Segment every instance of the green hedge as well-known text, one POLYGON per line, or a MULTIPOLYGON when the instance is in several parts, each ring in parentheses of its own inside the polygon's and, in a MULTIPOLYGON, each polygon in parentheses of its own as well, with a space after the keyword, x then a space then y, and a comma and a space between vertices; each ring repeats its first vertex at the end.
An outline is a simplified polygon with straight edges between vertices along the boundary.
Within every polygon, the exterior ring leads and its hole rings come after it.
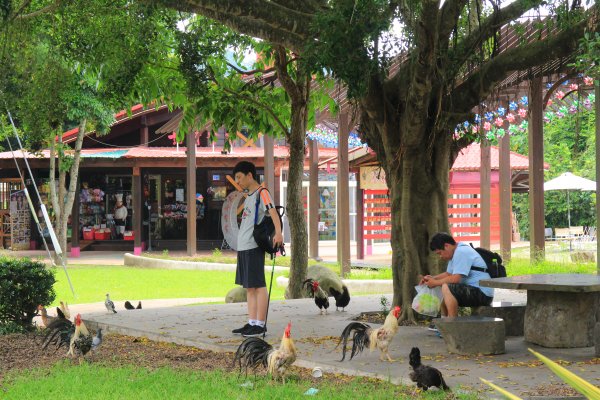
POLYGON ((10 326, 15 324, 25 329, 32 329, 32 319, 36 316, 38 305, 47 305, 52 303, 56 297, 53 287, 55 280, 54 269, 46 267, 43 263, 26 258, 0 257, 0 326, 10 326))

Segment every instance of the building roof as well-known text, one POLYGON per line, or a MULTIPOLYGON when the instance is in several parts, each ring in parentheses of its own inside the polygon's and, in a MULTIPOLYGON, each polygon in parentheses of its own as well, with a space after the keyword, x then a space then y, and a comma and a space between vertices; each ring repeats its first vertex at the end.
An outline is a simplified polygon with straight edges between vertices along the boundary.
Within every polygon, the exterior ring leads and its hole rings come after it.
MULTIPOLYGON (((138 159, 186 158, 186 147, 181 146, 177 149, 176 147, 144 147, 122 148, 82 149, 81 154, 83 159, 91 158, 102 159, 134 158, 138 159)), ((224 148, 215 146, 214 151, 212 147, 196 147, 196 158, 232 158, 236 157, 259 158, 264 157, 264 149, 256 147, 234 147, 232 152, 224 154, 220 153, 224 148)), ((285 159, 289 158, 289 150, 287 147, 277 146, 274 149, 274 157, 280 159, 285 159)), ((49 150, 44 150, 37 153, 24 152, 28 158, 49 158, 49 150)), ((319 149, 319 158, 326 158, 337 154, 337 149, 319 149)), ((0 152, 0 159, 11 159, 13 154, 9 151, 7 152, 0 152)), ((14 152, 16 158, 23 159, 23 151, 18 150, 14 152)))
MULTIPOLYGON (((481 160, 481 147, 479 143, 473 143, 460 151, 452 167, 452 171, 478 171, 481 160)), ((528 156, 510 151, 510 165, 512 170, 529 170, 529 161, 528 156)), ((496 146, 490 146, 490 160, 491 170, 499 170, 499 148, 496 146)), ((544 169, 548 169, 550 164, 544 163, 544 169)))

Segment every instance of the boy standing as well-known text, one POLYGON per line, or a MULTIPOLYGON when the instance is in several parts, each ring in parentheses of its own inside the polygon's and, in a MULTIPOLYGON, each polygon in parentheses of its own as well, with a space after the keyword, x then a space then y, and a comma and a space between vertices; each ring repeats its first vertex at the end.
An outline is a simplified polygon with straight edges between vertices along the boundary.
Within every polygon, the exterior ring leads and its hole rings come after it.
POLYGON ((259 224, 267 211, 271 215, 275 228, 274 245, 279 245, 283 243, 282 229, 277 212, 273 205, 269 192, 261 189, 257 179, 255 166, 251 162, 242 161, 235 166, 233 172, 235 182, 247 193, 242 214, 242 219, 238 234, 237 262, 236 279, 235 283, 247 289, 248 324, 231 332, 235 334, 240 334, 246 337, 257 337, 266 333, 265 323, 267 310, 267 291, 264 271, 265 253, 256 243, 253 237, 255 214, 258 210, 258 222, 259 224))

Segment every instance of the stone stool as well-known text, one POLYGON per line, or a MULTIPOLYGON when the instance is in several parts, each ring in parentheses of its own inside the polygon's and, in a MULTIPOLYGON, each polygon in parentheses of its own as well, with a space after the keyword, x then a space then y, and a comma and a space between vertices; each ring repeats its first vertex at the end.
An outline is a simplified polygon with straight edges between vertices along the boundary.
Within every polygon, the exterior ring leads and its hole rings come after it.
POLYGON ((439 330, 447 346, 448 352, 466 355, 475 354, 481 354, 485 355, 505 353, 505 327, 504 320, 499 318, 475 316, 468 316, 466 317, 456 317, 438 318, 433 320, 434 324, 439 330))
POLYGON ((471 307, 471 315, 489 317, 500 318, 504 320, 506 336, 524 336, 524 320, 526 305, 525 303, 495 302, 490 306, 471 307))

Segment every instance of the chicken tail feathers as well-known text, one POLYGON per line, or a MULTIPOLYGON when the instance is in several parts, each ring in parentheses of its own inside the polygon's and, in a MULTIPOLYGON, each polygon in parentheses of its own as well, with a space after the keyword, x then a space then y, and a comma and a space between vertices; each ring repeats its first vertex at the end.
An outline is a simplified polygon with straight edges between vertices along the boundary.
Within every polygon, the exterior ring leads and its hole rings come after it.
POLYGON ((247 372, 248 367, 255 369, 261 364, 266 368, 268 364, 268 355, 273 349, 272 345, 261 339, 256 337, 250 337, 243 341, 238 348, 235 354, 232 367, 239 366, 241 373, 243 369, 247 372))
POLYGON ((340 337, 337 347, 342 343, 342 359, 339 361, 344 361, 346 356, 347 347, 347 343, 351 333, 354 331, 352 335, 353 343, 350 356, 350 360, 357 354, 361 352, 364 348, 369 346, 370 341, 369 334, 371 327, 367 324, 359 322, 352 322, 345 327, 340 337))
POLYGON ((350 301, 350 297, 348 289, 346 285, 342 285, 342 293, 338 293, 337 297, 334 293, 334 297, 336 301, 336 307, 343 308, 344 308, 348 305, 350 301))

